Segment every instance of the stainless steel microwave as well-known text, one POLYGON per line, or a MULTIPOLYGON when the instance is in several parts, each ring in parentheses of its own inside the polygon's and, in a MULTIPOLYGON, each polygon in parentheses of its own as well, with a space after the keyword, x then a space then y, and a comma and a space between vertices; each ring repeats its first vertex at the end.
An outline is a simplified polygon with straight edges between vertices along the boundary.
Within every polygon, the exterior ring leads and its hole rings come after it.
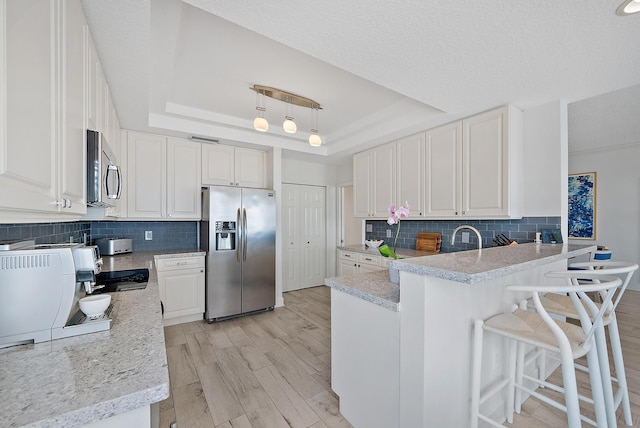
POLYGON ((115 200, 120 198, 122 191, 122 174, 116 158, 101 133, 91 130, 87 130, 87 205, 98 207, 110 207, 114 205, 115 200))

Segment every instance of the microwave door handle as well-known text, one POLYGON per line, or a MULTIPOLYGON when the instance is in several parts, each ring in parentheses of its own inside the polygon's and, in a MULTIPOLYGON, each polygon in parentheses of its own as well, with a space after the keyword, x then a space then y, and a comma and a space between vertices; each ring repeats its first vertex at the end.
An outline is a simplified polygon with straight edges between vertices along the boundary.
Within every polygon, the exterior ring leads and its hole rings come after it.
POLYGON ((121 171, 119 167, 120 166, 115 166, 117 175, 118 183, 118 189, 116 194, 115 199, 120 199, 121 195, 122 187, 122 180, 121 171))
MULTIPOLYGON (((238 233, 236 233, 236 240, 241 242, 242 237, 244 232, 240 226, 240 222, 241 218, 240 208, 238 208, 237 211, 237 217, 236 228, 238 233)), ((243 245, 238 245, 237 241, 236 248, 236 254, 237 262, 240 263, 240 258, 241 246, 243 245)))
POLYGON ((117 199, 119 195, 115 194, 111 194, 109 191, 109 173, 114 170, 119 174, 118 167, 113 165, 109 165, 107 168, 107 171, 105 175, 105 188, 107 195, 105 196, 109 199, 117 199))

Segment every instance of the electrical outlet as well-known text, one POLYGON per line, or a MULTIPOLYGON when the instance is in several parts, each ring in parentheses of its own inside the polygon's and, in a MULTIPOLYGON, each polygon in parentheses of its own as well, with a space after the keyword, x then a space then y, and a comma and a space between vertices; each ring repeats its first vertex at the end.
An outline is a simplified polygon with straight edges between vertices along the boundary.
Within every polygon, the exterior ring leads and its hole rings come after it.
POLYGON ((371 224, 366 224, 366 231, 367 233, 371 233, 373 230, 373 225, 371 224))
POLYGON ((469 243, 470 241, 470 233, 468 232, 462 232, 461 235, 462 243, 469 243))
POLYGON ((386 236, 387 238, 391 238, 392 237, 391 230, 392 229, 387 229, 386 232, 386 236))
POLYGON ((153 235, 152 231, 145 231, 145 240, 151 240, 153 239, 153 235))

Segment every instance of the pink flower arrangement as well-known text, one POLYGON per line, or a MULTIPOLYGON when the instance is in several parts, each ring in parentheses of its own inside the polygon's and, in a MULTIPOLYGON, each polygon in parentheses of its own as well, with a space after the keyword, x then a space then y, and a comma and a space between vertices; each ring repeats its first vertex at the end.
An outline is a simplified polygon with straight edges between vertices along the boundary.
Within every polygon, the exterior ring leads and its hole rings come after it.
POLYGON ((388 224, 391 225, 397 224, 396 235, 394 240, 393 249, 393 254, 395 257, 396 246, 400 228, 400 220, 404 218, 408 218, 410 213, 410 207, 408 201, 405 201, 405 204, 397 208, 395 204, 393 204, 389 207, 389 211, 390 215, 387 221, 388 224))

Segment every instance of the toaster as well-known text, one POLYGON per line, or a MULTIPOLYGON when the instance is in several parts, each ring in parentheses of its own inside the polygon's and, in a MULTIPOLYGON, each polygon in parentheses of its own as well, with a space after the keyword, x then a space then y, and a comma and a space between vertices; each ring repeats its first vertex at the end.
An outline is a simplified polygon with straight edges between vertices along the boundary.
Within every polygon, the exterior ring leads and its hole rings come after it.
POLYGON ((132 239, 122 238, 100 238, 96 240, 96 244, 99 250, 101 255, 105 255, 109 256, 126 253, 132 253, 132 239))

